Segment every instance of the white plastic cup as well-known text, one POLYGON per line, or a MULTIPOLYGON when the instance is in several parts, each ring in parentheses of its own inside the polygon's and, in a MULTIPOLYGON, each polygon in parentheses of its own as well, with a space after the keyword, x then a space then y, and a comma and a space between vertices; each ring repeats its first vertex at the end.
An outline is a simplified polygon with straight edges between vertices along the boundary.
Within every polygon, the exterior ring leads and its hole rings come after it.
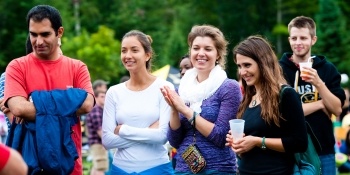
POLYGON ((233 140, 234 142, 238 141, 238 140, 243 138, 244 132, 244 127, 245 121, 242 119, 232 119, 229 121, 231 132, 231 136, 232 134, 233 140))
POLYGON ((300 71, 301 71, 300 76, 302 79, 302 80, 306 80, 307 79, 303 76, 308 75, 308 72, 303 71, 306 69, 304 69, 305 67, 312 68, 312 62, 301 62, 299 63, 300 71))

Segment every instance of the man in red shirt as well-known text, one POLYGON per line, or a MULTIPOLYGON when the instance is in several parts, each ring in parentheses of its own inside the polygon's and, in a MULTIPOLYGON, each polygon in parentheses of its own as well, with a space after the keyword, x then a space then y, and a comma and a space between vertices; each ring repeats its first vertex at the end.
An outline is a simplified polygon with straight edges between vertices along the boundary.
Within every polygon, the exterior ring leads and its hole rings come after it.
MULTIPOLYGON (((62 24, 62 20, 58 10, 53 7, 46 5, 39 5, 32 8, 27 15, 27 21, 33 52, 25 56, 12 60, 7 67, 6 71, 5 88, 5 95, 4 102, 5 106, 9 108, 13 115, 22 120, 35 121, 36 109, 29 96, 34 90, 49 90, 60 89, 64 90, 70 88, 79 88, 89 92, 83 104, 76 112, 78 116, 90 112, 94 105, 94 99, 90 76, 86 65, 81 61, 64 56, 60 51, 58 45, 64 31, 62 24)), ((82 175, 81 136, 80 120, 72 128, 71 136, 76 146, 79 157, 76 161, 72 175, 82 175)), ((0 110, 4 110, 3 105, 0 110)))
POLYGON ((26 175, 27 173, 28 168, 27 166, 18 152, 0 143, 0 175, 26 175))

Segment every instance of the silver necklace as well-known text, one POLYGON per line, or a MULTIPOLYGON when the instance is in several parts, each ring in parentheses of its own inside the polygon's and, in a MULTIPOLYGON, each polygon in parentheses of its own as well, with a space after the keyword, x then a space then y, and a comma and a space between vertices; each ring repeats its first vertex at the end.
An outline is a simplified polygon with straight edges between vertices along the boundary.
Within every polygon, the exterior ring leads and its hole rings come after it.
POLYGON ((258 96, 256 96, 256 98, 252 100, 251 105, 253 107, 255 107, 257 105, 257 101, 255 100, 259 99, 257 98, 261 96, 260 95, 258 96))
POLYGON ((254 99, 251 104, 253 108, 254 107, 255 107, 257 102, 256 101, 255 99, 254 99))

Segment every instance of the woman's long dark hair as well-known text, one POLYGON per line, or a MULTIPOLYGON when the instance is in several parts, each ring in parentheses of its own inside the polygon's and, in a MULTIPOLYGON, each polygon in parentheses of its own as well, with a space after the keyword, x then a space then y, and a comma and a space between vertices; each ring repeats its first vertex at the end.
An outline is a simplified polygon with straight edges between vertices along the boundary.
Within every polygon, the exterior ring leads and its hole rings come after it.
MULTIPOLYGON (((252 59, 257 63, 259 70, 260 74, 260 78, 257 83, 259 83, 261 88, 261 115, 264 120, 269 124, 272 122, 279 126, 280 113, 279 112, 279 92, 281 84, 286 84, 286 81, 283 76, 281 67, 279 65, 277 57, 268 41, 260 36, 251 36, 241 42, 233 49, 234 61, 237 62, 236 58, 237 54, 243 55, 252 59)), ((248 86, 244 79, 242 79, 242 84, 244 92, 245 92, 236 118, 242 118, 244 111, 248 106, 256 92, 255 86, 248 86)))

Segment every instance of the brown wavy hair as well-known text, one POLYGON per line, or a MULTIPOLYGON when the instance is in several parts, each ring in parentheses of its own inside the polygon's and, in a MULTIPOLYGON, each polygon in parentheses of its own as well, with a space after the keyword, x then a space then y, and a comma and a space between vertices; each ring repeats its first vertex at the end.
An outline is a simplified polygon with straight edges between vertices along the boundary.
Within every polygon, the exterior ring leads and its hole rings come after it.
MULTIPOLYGON (((259 83, 261 87, 261 116, 268 124, 275 123, 279 127, 279 122, 281 117, 279 110, 279 93, 281 84, 286 84, 286 81, 283 76, 282 70, 278 62, 277 57, 270 44, 267 40, 260 36, 250 36, 244 40, 234 47, 233 51, 234 59, 235 63, 237 63, 236 57, 238 53, 239 54, 248 57, 252 59, 257 63, 260 74, 260 78, 257 83, 259 83)), ((246 108, 248 108, 253 96, 256 94, 256 90, 254 86, 247 86, 246 80, 242 79, 242 84, 244 91, 244 95, 237 114, 237 118, 242 118, 244 112, 246 108)))

